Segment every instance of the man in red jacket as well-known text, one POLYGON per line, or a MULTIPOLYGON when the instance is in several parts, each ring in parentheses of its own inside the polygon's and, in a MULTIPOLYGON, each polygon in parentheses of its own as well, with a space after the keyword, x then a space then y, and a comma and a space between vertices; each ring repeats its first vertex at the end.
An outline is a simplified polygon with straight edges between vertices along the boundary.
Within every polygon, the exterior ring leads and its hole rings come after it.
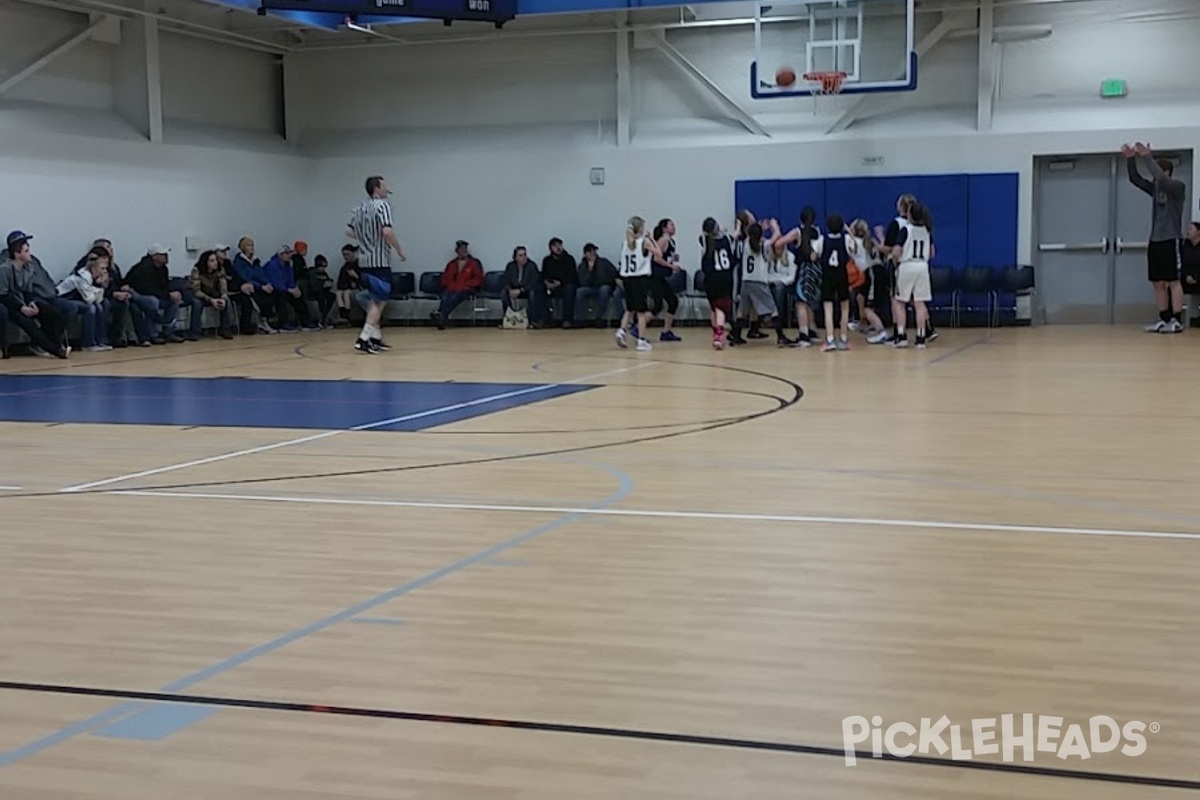
POLYGON ((446 321, 455 308, 478 291, 483 286, 483 268, 481 262, 470 254, 468 242, 459 239, 456 243, 456 257, 448 263, 441 277, 442 291, 440 309, 430 315, 439 330, 444 330, 446 321))

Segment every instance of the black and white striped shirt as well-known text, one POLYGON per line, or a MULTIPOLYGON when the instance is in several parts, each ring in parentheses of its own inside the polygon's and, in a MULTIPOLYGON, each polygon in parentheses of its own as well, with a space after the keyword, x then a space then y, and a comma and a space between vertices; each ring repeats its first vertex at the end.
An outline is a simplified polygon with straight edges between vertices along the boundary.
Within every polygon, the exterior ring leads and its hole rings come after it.
POLYGON ((384 229, 393 227, 391 207, 387 200, 380 198, 372 198, 365 201, 353 211, 347 224, 354 232, 360 247, 359 258, 360 265, 364 268, 390 268, 389 245, 383 234, 384 229))

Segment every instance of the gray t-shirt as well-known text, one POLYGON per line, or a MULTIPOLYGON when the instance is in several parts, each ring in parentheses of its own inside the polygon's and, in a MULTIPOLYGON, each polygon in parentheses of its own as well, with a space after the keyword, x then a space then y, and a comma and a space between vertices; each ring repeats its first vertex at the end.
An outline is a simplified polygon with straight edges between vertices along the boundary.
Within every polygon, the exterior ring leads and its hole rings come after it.
POLYGON ((1175 241, 1183 238, 1183 219, 1186 201, 1186 188, 1183 182, 1166 174, 1151 157, 1143 156, 1126 159, 1130 182, 1154 198, 1151 241, 1175 241), (1148 180, 1142 176, 1137 165, 1139 161, 1146 165, 1154 180, 1148 180))

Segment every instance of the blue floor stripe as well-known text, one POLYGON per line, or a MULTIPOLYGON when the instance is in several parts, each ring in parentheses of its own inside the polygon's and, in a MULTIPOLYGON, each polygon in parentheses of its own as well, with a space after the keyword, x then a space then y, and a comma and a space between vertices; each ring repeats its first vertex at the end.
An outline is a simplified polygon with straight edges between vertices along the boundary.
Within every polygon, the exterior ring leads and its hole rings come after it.
POLYGON ((407 621, 401 618, 359 616, 350 620, 350 622, 357 623, 380 625, 403 625, 407 621))
POLYGON ((582 384, 277 380, 238 378, 137 377, 107 376, 16 375, 0 377, 0 421, 94 424, 130 424, 181 427, 236 427, 268 429, 367 429, 387 431, 421 430, 588 390, 595 387, 582 384), (374 424, 395 420, 393 425, 374 424))
POLYGON ((217 707, 179 704, 157 704, 119 720, 96 732, 97 736, 145 741, 160 741, 184 729, 202 721, 218 711, 217 707))
MULTIPOLYGON (((319 620, 237 654, 161 687, 160 692, 179 692, 340 623, 358 617, 368 611, 433 583, 449 575, 484 561, 579 519, 586 515, 568 514, 504 541, 319 620)), ((127 703, 100 713, 27 744, 6 752, 0 752, 0 766, 14 763, 115 720, 133 709, 141 709, 140 704, 127 703)), ((588 506, 593 509, 606 508, 628 497, 634 489, 632 480, 626 472, 605 464, 602 469, 617 479, 618 489, 605 498, 588 506)))

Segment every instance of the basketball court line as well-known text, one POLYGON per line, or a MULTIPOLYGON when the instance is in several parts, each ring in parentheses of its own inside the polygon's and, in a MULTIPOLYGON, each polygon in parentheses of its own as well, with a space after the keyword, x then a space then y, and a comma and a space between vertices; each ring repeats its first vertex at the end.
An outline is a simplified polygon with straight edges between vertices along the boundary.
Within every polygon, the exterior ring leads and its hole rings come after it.
MULTIPOLYGON (((223 696, 194 695, 8 681, 0 681, 0 690, 18 692, 110 698, 203 709, 227 707, 254 710, 329 715, 510 729, 724 748, 840 758, 846 759, 847 749, 829 746, 662 731, 431 713, 374 708, 247 699, 223 696)), ((870 750, 851 750, 860 763, 883 762, 1015 774, 1030 776, 1200 791, 1200 781, 1157 776, 1064 769, 1009 762, 966 760, 920 755, 901 757, 886 753, 876 756, 870 750)))
POLYGON ((354 426, 350 428, 331 430, 279 442, 174 464, 66 487, 58 490, 63 493, 73 493, 156 475, 162 474, 325 439, 345 433, 366 431, 438 415, 518 397, 544 392, 566 385, 584 382, 644 368, 654 365, 652 360, 630 366, 556 382, 492 395, 436 408, 354 426))
POLYGON ((0 485, 0 491, 20 491, 24 487, 18 486, 0 485))
MULTIPOLYGON (((343 622, 347 622, 373 609, 435 583, 443 578, 480 563, 571 523, 584 519, 580 514, 566 514, 472 554, 294 630, 281 634, 266 642, 249 648, 160 687, 161 692, 181 692, 195 685, 343 622)), ((76 737, 144 711, 142 704, 130 701, 105 710, 28 743, 0 753, 0 767, 17 762, 76 737)), ((605 472, 617 480, 618 486, 616 490, 592 504, 591 508, 600 508, 622 501, 634 491, 634 483, 627 473, 614 466, 579 462, 605 472)))
POLYGON ((711 521, 800 523, 851 526, 967 530, 1000 533, 1092 536, 1159 539, 1200 540, 1200 533, 1028 525, 993 523, 803 515, 639 509, 592 508, 582 507, 354 499, 310 496, 266 495, 253 495, 151 490, 109 490, 105 494, 136 497, 160 497, 184 499, 394 508, 414 508, 438 510, 551 514, 567 514, 585 516, 704 520, 711 521))

